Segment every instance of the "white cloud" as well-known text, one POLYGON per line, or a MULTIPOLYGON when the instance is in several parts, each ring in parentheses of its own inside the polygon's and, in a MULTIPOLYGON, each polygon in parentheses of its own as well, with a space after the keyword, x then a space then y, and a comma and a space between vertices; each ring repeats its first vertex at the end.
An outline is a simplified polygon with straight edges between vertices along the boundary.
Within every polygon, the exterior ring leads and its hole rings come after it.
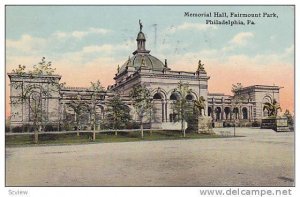
POLYGON ((194 30, 205 31, 209 29, 217 29, 217 27, 213 25, 209 25, 197 23, 188 23, 186 22, 180 25, 175 27, 173 26, 170 27, 169 31, 170 33, 174 33, 178 31, 187 30, 194 30))
POLYGON ((53 33, 53 37, 54 36, 59 39, 67 38, 69 37, 73 37, 78 39, 82 39, 82 38, 92 34, 98 34, 103 35, 108 33, 112 31, 111 30, 102 28, 94 28, 92 27, 84 31, 79 31, 65 32, 60 32, 60 31, 53 33))
POLYGON ((73 31, 75 32, 71 32, 71 36, 72 36, 76 38, 80 39, 89 34, 87 33, 89 32, 79 31, 73 31))
POLYGON ((242 45, 243 46, 247 44, 250 39, 254 37, 254 33, 250 32, 241 32, 239 33, 232 38, 229 42, 230 43, 236 45, 240 45, 238 46, 242 45))
POLYGON ((113 45, 105 44, 103 45, 92 45, 84 47, 83 46, 82 52, 85 53, 103 52, 112 52, 114 48, 113 45))
POLYGON ((60 39, 67 37, 68 34, 65 32, 58 32, 60 31, 53 33, 53 37, 54 36, 60 39))
MULTIPOLYGON (((100 35, 106 34, 111 31, 107 29, 97 28, 90 28, 85 31, 81 31, 65 32, 58 31, 51 34, 47 38, 35 37, 31 35, 27 34, 23 34, 20 39, 6 39, 6 51, 8 56, 21 55, 25 54, 30 55, 36 54, 34 55, 43 54, 40 56, 44 56, 45 50, 48 51, 49 47, 53 49, 57 47, 60 42, 56 39, 59 39, 59 41, 63 41, 63 39, 74 38, 80 39, 91 34, 102 34, 100 35)), ((105 46, 89 47, 85 48, 83 52, 88 53, 96 50, 100 52, 105 51, 109 52, 112 51, 113 46, 103 45, 105 46)), ((124 48, 126 43, 125 42, 123 48, 124 48)))
POLYGON ((254 33, 250 32, 241 32, 237 34, 228 42, 228 45, 224 46, 222 49, 224 52, 233 50, 238 47, 242 47, 246 46, 249 42, 254 36, 254 33))
POLYGON ((110 32, 111 32, 111 30, 102 28, 92 28, 94 27, 88 29, 90 30, 87 32, 93 33, 102 34, 106 34, 110 32))
POLYGON ((114 58, 116 62, 117 58, 120 64, 124 61, 128 59, 127 58, 128 53, 132 52, 135 46, 135 45, 134 41, 126 41, 121 43, 112 45, 113 44, 93 45, 83 46, 80 50, 76 51, 68 52, 61 54, 60 58, 64 58, 70 62, 77 63, 84 65, 88 62, 91 62, 98 58, 102 59, 114 57, 114 58))
POLYGON ((47 40, 42 38, 34 37, 31 36, 27 34, 25 34, 21 36, 21 39, 17 40, 9 40, 11 39, 6 40, 6 47, 9 51, 9 49, 14 49, 27 52, 31 52, 39 50, 40 48, 45 46, 47 42, 47 40))

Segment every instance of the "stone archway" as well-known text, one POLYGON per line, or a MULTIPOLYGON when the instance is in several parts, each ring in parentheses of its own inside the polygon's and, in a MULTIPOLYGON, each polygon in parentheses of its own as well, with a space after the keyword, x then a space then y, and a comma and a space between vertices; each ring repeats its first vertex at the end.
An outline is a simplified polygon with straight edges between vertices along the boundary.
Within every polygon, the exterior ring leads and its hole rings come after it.
POLYGON ((232 113, 233 111, 233 119, 235 119, 235 120, 239 119, 239 111, 238 107, 234 107, 232 113))
POLYGON ((180 99, 180 97, 179 93, 175 92, 172 92, 172 93, 169 98, 170 100, 171 110, 169 114, 169 121, 171 122, 175 122, 179 121, 179 115, 174 109, 172 106, 174 106, 176 101, 180 99))
POLYGON ((103 120, 105 116, 105 111, 103 106, 101 105, 96 105, 95 112, 95 124, 96 130, 102 129, 101 128, 101 120, 103 120))
POLYGON ((216 107, 215 110, 216 120, 218 120, 216 121, 221 120, 221 107, 216 107))
POLYGON ((248 120, 248 109, 245 107, 243 107, 242 110, 242 119, 246 120, 247 118, 248 120))
POLYGON ((153 98, 153 102, 152 115, 152 121, 155 123, 160 123, 165 121, 165 108, 164 95, 162 93, 158 92, 154 94, 152 98, 153 98))
POLYGON ((231 118, 230 115, 231 110, 230 107, 225 107, 224 110, 225 115, 225 119, 228 120, 231 118))
POLYGON ((273 101, 271 96, 270 95, 266 95, 266 97, 265 95, 262 101, 261 109, 262 113, 262 117, 268 117, 268 111, 267 110, 263 110, 265 102, 266 103, 272 103, 272 101, 273 101))

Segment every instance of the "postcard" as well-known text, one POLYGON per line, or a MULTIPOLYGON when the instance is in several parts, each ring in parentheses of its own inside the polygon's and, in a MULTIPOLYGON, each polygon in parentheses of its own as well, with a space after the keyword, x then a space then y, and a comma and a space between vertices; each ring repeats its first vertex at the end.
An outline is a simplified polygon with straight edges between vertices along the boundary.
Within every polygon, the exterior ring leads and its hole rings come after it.
MULTIPOLYGON (((40 186, 52 187, 109 186, 134 186, 235 187, 293 187, 295 183, 295 138, 294 134, 295 110, 295 45, 295 6, 287 5, 108 5, 6 5, 5 10, 6 113, 5 136, 5 185, 21 187, 40 186)), ((252 195, 251 190, 226 190, 222 195, 252 195)), ((286 188, 270 192, 274 195, 283 195, 291 191, 286 188)), ((20 195, 16 190, 12 190, 12 195, 20 195)), ((209 191, 203 190, 200 195, 206 195, 209 191)))

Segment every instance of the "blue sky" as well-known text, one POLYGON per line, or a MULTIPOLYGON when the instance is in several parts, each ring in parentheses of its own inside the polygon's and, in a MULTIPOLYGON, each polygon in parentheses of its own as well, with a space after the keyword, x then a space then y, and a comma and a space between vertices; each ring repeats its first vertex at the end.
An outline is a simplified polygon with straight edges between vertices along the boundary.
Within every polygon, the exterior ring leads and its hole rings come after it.
MULTIPOLYGON (((214 49, 226 46, 233 37, 240 32, 252 32, 255 36, 251 39, 252 44, 247 47, 240 48, 238 51, 228 51, 226 55, 237 54, 243 54, 254 55, 258 53, 265 54, 276 52, 280 53, 293 44, 293 27, 294 23, 293 18, 293 8, 286 6, 219 6, 8 6, 6 9, 6 38, 10 40, 18 40, 22 38, 22 35, 29 35, 33 37, 51 39, 55 33, 62 32, 70 33, 73 32, 88 32, 90 28, 109 30, 109 33, 90 33, 82 38, 74 37, 66 38, 63 42, 59 41, 50 43, 43 52, 55 55, 74 51, 78 51, 84 47, 89 45, 118 44, 128 41, 129 42, 134 40, 138 31, 138 19, 142 20, 144 27, 144 31, 147 37, 147 46, 155 53, 154 38, 154 28, 153 24, 157 24, 157 34, 156 49, 165 44, 171 45, 177 49, 162 54, 170 56, 174 53, 179 53, 197 51, 203 49, 214 49), (265 12, 278 14, 278 18, 255 18, 256 25, 246 26, 216 26, 217 29, 210 28, 204 31, 200 31, 192 27, 170 33, 170 30, 185 23, 198 24, 205 24, 205 18, 189 17, 191 18, 183 17, 185 11, 195 12, 199 13, 206 12, 225 12, 258 13, 265 12)), ((118 51, 118 56, 129 56, 129 51, 118 51)))
POLYGON ((122 65, 136 48, 136 36, 139 30, 138 20, 142 19, 143 29, 147 39, 146 48, 151 50, 151 54, 162 60, 167 59, 170 67, 174 70, 181 70, 194 71, 197 67, 198 59, 202 60, 211 78, 209 82, 210 91, 230 93, 232 83, 241 82, 246 85, 259 84, 277 84, 285 87, 286 95, 293 96, 294 50, 294 7, 288 6, 6 6, 6 67, 8 71, 20 64, 32 65, 38 62, 43 56, 52 61, 58 72, 63 76, 62 80, 70 85, 83 86, 88 86, 90 81, 100 79, 104 85, 113 84, 112 80, 118 64, 122 65), (276 13, 279 18, 251 18, 257 24, 232 26, 222 25, 205 25, 206 19, 233 20, 247 20, 243 18, 212 18, 184 17, 184 12, 208 13, 212 12, 267 13, 276 13), (156 43, 154 24, 157 24, 156 43), (271 70, 271 76, 263 76, 271 70), (246 72, 249 78, 245 77, 246 72), (224 85, 220 85, 221 80, 224 85))

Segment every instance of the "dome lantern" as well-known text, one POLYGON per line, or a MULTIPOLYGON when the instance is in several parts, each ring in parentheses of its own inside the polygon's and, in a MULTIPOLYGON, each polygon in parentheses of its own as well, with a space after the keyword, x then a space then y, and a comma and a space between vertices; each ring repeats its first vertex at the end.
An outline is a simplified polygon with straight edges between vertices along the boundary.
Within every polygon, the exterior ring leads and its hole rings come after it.
POLYGON ((137 40, 136 38, 137 44, 137 51, 136 49, 133 53, 134 55, 138 53, 150 53, 150 51, 148 50, 146 50, 145 45, 146 39, 144 33, 142 31, 143 26, 141 22, 141 20, 139 20, 140 30, 137 36, 137 40))

